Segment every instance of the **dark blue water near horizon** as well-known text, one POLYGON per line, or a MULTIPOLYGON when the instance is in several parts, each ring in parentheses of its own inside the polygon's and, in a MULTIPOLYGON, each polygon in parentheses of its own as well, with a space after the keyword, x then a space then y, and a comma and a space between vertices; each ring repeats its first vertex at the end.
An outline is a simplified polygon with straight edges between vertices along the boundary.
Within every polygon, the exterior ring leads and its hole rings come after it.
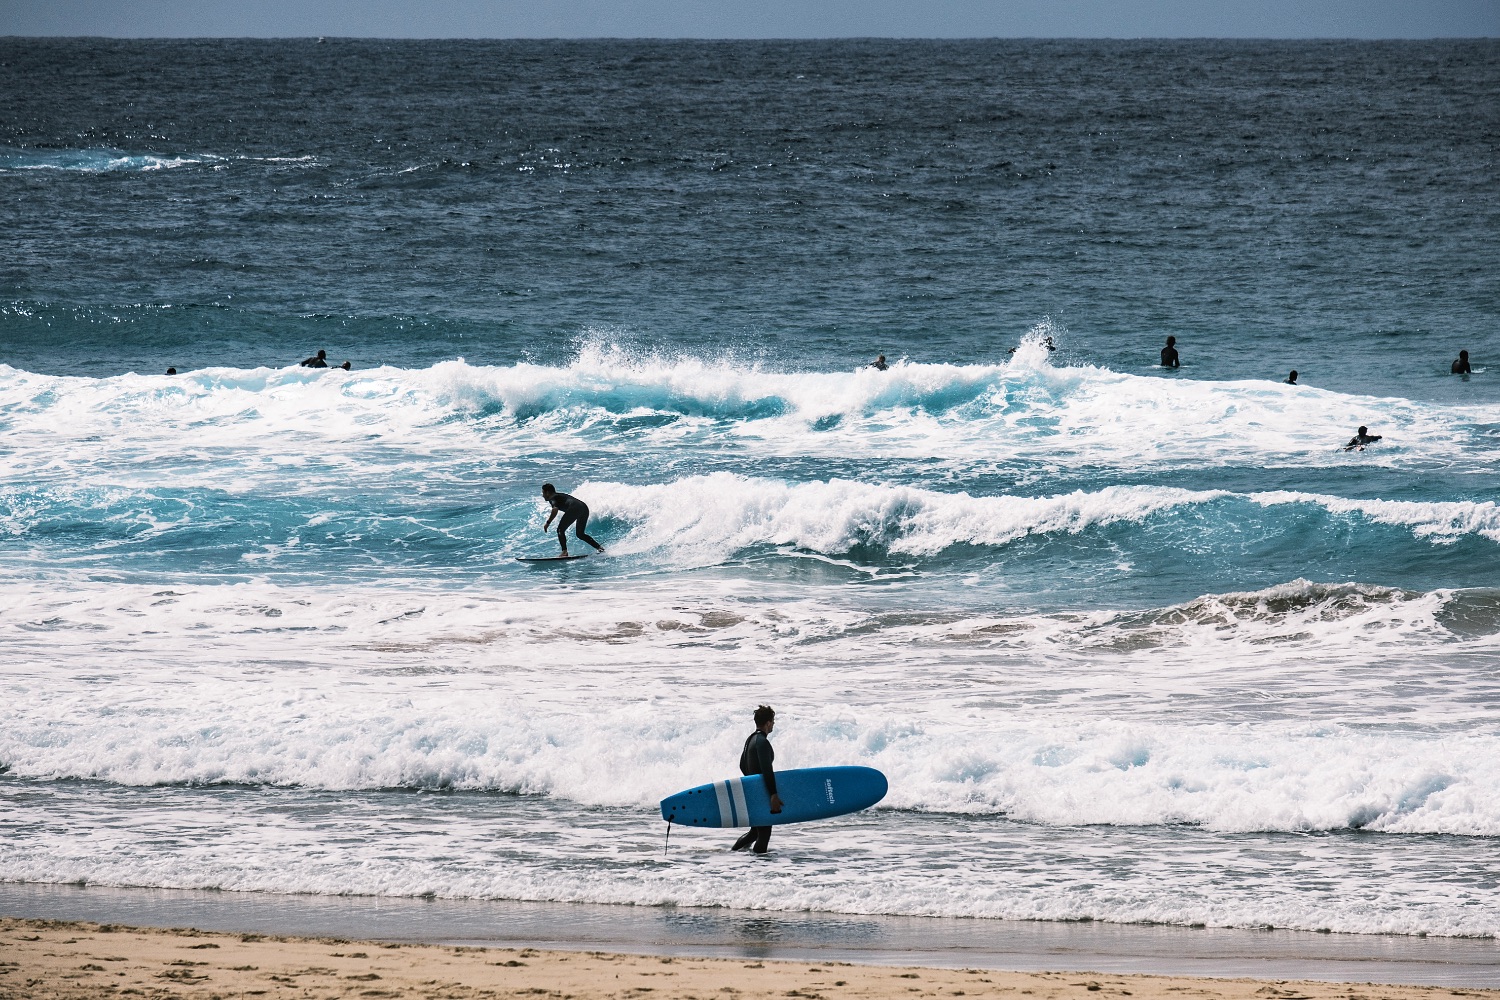
POLYGON ((880 352, 926 362, 992 362, 1044 316, 1066 328, 1069 356, 1126 371, 1148 366, 1165 334, 1177 335, 1194 378, 1266 378, 1299 367, 1304 380, 1335 389, 1444 398, 1462 390, 1439 378, 1458 349, 1495 353, 1500 219, 1500 45, 1492 41, 1394 42, 1033 41, 629 42, 124 41, 12 39, 0 41, 0 219, 9 237, 0 265, 0 355, 27 370, 86 374, 286 363, 323 346, 359 365, 418 367, 458 355, 484 364, 563 359, 594 334, 665 350, 759 361, 781 369, 842 368, 880 352))

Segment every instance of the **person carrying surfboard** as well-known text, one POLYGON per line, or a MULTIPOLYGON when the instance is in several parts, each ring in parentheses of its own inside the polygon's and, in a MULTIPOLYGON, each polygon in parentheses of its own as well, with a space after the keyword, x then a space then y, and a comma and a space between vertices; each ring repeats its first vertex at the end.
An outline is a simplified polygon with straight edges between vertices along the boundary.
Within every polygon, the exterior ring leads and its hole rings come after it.
MULTIPOLYGON (((756 729, 746 740, 740 760, 740 772, 746 776, 761 774, 769 797, 771 814, 778 814, 782 811, 783 803, 777 792, 774 768, 774 751, 767 737, 775 727, 775 712, 770 706, 760 705, 753 715, 756 729)), ((755 854, 763 854, 767 852, 772 826, 755 826, 736 841, 732 849, 737 852, 752 847, 755 854)))
POLYGON ((561 512, 563 516, 557 527, 557 535, 563 556, 568 556, 568 548, 565 534, 569 526, 576 524, 575 532, 576 537, 586 542, 600 552, 604 551, 603 546, 585 532, 590 511, 586 503, 568 494, 558 492, 552 483, 544 483, 542 487, 542 498, 549 503, 551 508, 544 530, 549 530, 555 517, 561 512))

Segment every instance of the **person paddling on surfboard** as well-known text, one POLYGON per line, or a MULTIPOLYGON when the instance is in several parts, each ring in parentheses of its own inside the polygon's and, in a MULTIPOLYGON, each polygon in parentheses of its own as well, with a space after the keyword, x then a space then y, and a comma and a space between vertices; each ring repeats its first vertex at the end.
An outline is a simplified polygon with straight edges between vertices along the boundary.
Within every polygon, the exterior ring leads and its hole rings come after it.
POLYGON ((586 527, 589 516, 589 508, 584 502, 570 495, 558 492, 550 482, 542 485, 542 497, 552 506, 543 531, 549 530, 554 519, 560 512, 563 516, 557 527, 557 534, 563 557, 569 556, 565 532, 569 526, 576 524, 575 532, 576 537, 586 542, 601 553, 605 550, 596 540, 586 533, 586 527))
POLYGON ((1382 439, 1382 435, 1370 435, 1366 426, 1361 425, 1358 429, 1356 434, 1342 450, 1346 452, 1353 450, 1363 451, 1366 446, 1382 439))
MULTIPOLYGON (((754 713, 755 730, 746 741, 740 760, 740 772, 746 776, 761 774, 769 797, 771 814, 780 814, 784 804, 777 793, 774 766, 774 751, 767 737, 775 726, 775 712, 770 706, 760 705, 754 713)), ((763 854, 767 852, 772 827, 768 826, 753 827, 736 841, 732 849, 737 852, 752 847, 755 854, 763 854)))

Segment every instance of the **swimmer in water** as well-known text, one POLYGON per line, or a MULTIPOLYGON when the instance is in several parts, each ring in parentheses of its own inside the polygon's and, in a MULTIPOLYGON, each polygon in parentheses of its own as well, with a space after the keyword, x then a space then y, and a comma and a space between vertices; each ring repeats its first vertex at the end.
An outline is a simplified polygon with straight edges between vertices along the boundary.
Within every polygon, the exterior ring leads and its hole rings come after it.
POLYGON ((1298 374, 1297 370, 1291 370, 1288 377, 1284 380, 1284 384, 1293 385, 1298 385, 1298 374))
POLYGON ((305 359, 298 364, 302 367, 319 368, 327 368, 326 351, 320 349, 315 356, 305 359))
POLYGON ((1461 350, 1459 353, 1459 358, 1452 362, 1450 370, 1451 374, 1471 374, 1472 371, 1467 350, 1461 350))
POLYGON ((865 367, 882 371, 888 370, 888 366, 885 355, 879 354, 875 360, 865 367))
POLYGON ((1358 429, 1357 433, 1342 450, 1346 452, 1353 450, 1364 450, 1366 445, 1382 440, 1382 435, 1369 435, 1367 426, 1361 425, 1358 429))
POLYGON ((1160 366, 1166 368, 1175 368, 1180 367, 1179 355, 1175 345, 1176 341, 1174 336, 1168 336, 1165 347, 1160 351, 1160 366))

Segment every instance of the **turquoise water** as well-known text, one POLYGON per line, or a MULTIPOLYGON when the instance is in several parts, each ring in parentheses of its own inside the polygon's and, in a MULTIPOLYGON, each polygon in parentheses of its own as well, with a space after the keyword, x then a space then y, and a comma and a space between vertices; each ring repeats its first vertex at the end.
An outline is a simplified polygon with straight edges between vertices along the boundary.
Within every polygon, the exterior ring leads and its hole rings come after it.
POLYGON ((1492 853, 1500 828, 1500 561, 1496 135, 1495 43, 586 43, 136 42, 0 41, 0 429, 0 577, 6 698, 0 712, 2 880, 145 886, 1128 921, 1484 936, 1500 928, 1492 853), (731 772, 755 703, 777 705, 779 763, 875 765, 892 781, 883 807, 855 818, 779 832, 754 879, 711 833, 690 831, 661 856, 658 798, 731 772), (538 569, 512 558, 556 551, 538 494, 545 480, 586 500, 606 555, 538 569), (1340 449, 1361 423, 1384 438, 1363 452, 1340 449), (1154 366, 1164 336, 1177 336, 1183 367, 1154 366), (296 368, 320 347, 351 371, 296 368), (1460 348, 1471 352, 1473 376, 1447 373, 1460 348))

